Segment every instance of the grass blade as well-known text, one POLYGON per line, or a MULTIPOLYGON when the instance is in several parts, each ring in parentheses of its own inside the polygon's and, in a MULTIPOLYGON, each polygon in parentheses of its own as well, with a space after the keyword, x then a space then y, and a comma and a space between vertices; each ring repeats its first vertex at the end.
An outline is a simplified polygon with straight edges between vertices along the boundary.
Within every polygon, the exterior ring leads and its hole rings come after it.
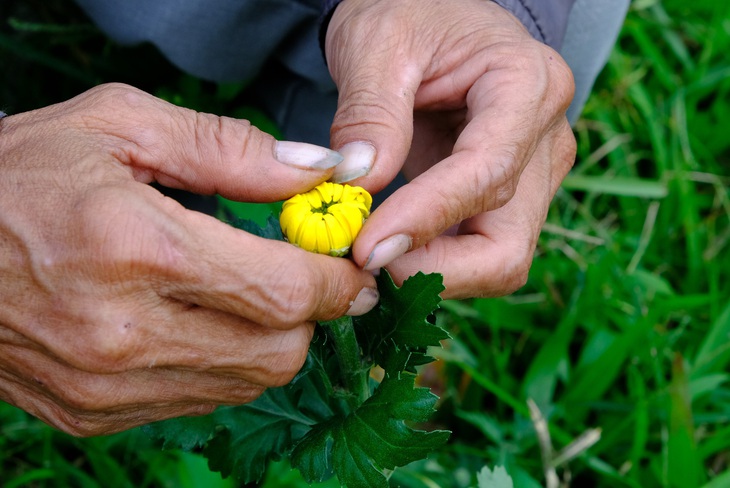
POLYGON ((669 192, 665 183, 659 181, 628 177, 593 176, 575 175, 569 175, 563 182, 562 187, 567 190, 582 191, 593 193, 632 197, 651 198, 658 199, 666 197, 669 192))

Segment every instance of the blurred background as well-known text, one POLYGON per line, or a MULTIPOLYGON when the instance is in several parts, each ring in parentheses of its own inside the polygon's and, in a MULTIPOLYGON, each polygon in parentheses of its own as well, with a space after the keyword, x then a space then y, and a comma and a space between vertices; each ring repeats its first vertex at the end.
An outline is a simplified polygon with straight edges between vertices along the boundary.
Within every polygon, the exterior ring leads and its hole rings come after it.
MULTIPOLYGON (((454 336, 437 355, 442 359, 420 379, 442 398, 432 423, 453 431, 449 444, 428 459, 395 471, 393 487, 476 487, 476 474, 482 466, 505 466, 516 487, 546 487, 550 478, 567 487, 638 487, 725 488, 730 486, 730 80, 730 4, 714 0, 635 0, 617 44, 575 128, 578 145, 577 163, 553 202, 526 287, 509 297, 444 303, 436 319, 454 336)), ((0 110, 17 113, 65 100, 99 83, 120 80, 171 101, 197 110, 245 118, 276 135, 276 129, 246 94, 246 83, 217 85, 182 74, 150 46, 122 47, 107 40, 69 0, 3 0, 0 4, 0 110)), ((0 401, 0 487, 236 487, 208 469, 206 460, 193 453, 163 450, 138 430, 106 437, 75 439, 49 427, 0 401)), ((308 487, 284 462, 270 464, 262 487, 308 487)), ((237 206, 227 201, 229 211, 261 221, 272 211, 272 206, 237 206)), ((320 486, 339 486, 334 480, 320 486)))

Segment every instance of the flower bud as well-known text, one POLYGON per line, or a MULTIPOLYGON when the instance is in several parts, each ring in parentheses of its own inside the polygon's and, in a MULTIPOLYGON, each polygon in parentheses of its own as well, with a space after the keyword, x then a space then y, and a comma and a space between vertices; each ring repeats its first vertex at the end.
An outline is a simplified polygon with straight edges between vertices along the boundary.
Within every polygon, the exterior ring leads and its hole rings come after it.
POLYGON ((347 253, 369 214, 372 201, 370 194, 364 188, 328 182, 324 182, 308 192, 296 195, 284 202, 280 218, 280 224, 284 235, 289 242, 307 251, 334 256, 343 256, 347 253))

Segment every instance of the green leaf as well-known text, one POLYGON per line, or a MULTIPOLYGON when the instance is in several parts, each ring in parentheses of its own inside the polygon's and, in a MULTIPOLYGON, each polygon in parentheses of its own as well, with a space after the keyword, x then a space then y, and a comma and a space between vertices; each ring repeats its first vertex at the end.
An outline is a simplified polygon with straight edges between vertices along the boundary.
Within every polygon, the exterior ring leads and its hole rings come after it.
POLYGON ((218 422, 216 418, 218 411, 210 415, 198 417, 182 417, 170 419, 165 421, 157 422, 143 426, 142 431, 154 438, 158 438, 163 440, 163 449, 181 449, 185 451, 189 451, 202 446, 210 439, 216 429, 218 422))
POLYGON ((293 395, 284 388, 277 388, 268 390, 254 402, 243 406, 225 409, 223 413, 222 424, 227 429, 209 441, 203 453, 209 460, 210 469, 221 472, 224 477, 234 475, 237 480, 247 483, 259 480, 263 474, 267 461, 278 460, 290 450, 292 444, 299 440, 316 422, 305 415, 304 409, 301 404, 301 389, 293 395))
POLYGON ((433 412, 437 397, 426 388, 414 388, 414 375, 405 373, 398 377, 388 377, 379 385, 374 394, 352 413, 343 418, 335 418, 317 426, 302 439, 292 454, 292 464, 299 469, 308 482, 318 482, 328 478, 332 473, 336 474, 342 486, 358 487, 362 486, 388 487, 386 472, 422 458, 446 442, 450 433, 446 431, 430 431, 415 430, 406 425, 406 421, 425 422, 433 412))
POLYGON ((268 389, 254 402, 241 406, 220 408, 210 415, 203 417, 178 418, 152 424, 143 428, 152 436, 164 439, 164 447, 188 450, 206 444, 203 453, 209 460, 209 465, 212 470, 221 472, 224 477, 232 475, 240 481, 247 483, 260 480, 268 461, 281 459, 316 423, 334 414, 319 393, 322 389, 314 383, 316 377, 312 375, 301 375, 296 382, 284 387, 268 389))
POLYGON ((478 488, 513 488, 513 481, 503 466, 496 466, 492 472, 486 465, 477 475, 478 488))
POLYGON ((428 346, 440 346, 440 341, 450 338, 448 333, 439 327, 426 320, 436 309, 441 300, 439 295, 444 289, 441 275, 436 274, 426 275, 420 272, 404 282, 400 289, 396 286, 387 272, 383 271, 378 279, 378 287, 381 297, 381 305, 369 313, 355 320, 358 333, 358 340, 363 348, 365 357, 371 356, 376 364, 380 365, 388 375, 396 375, 401 371, 415 372, 415 367, 433 361, 425 354, 428 346))
POLYGON ((264 226, 259 226, 255 221, 246 219, 234 218, 228 222, 232 226, 254 235, 265 238, 280 241, 284 239, 278 219, 270 214, 264 226))
POLYGON ((704 488, 725 488, 730 485, 730 469, 724 472, 713 479, 701 487, 704 488))
POLYGON ((237 222, 241 220, 249 220, 260 226, 266 226, 270 219, 278 220, 277 219, 281 211, 282 202, 261 203, 241 202, 231 200, 221 197, 219 194, 216 199, 218 204, 217 218, 230 224, 237 226, 237 222))
POLYGON ((574 305, 563 317, 553 333, 548 337, 531 362, 523 381, 523 387, 527 398, 532 398, 539 406, 546 406, 552 401, 557 382, 567 360, 569 347, 578 324, 577 317, 578 307, 574 305))
POLYGON ((219 473, 214 473, 208 468, 207 461, 204 457, 196 454, 185 452, 181 452, 178 460, 177 467, 181 484, 181 488, 196 488, 200 487, 213 488, 234 488, 235 484, 232 479, 223 479, 219 473))
MULTIPOLYGON (((439 295, 444 289, 441 276, 419 274, 405 281, 401 288, 397 288, 385 270, 378 281, 381 298, 379 308, 356 320, 357 337, 352 335, 353 348, 347 350, 353 361, 338 361, 337 341, 326 341, 326 334, 318 327, 304 367, 288 386, 268 390, 252 403, 237 407, 220 408, 207 417, 173 419, 148 426, 147 433, 164 440, 164 447, 178 447, 188 450, 202 446, 211 469, 244 483, 260 481, 268 463, 292 454, 292 463, 309 482, 326 480, 336 474, 342 484, 352 486, 387 486, 386 472, 422 458, 446 441, 450 433, 446 431, 425 432, 406 426, 406 421, 425 422, 433 411, 437 397, 426 388, 414 388, 414 374, 400 374, 405 370, 415 372, 415 366, 432 361, 426 354, 428 346, 438 346, 449 334, 427 321, 441 300, 439 295), (374 363, 382 364, 388 375, 371 396, 366 383, 363 392, 349 392, 348 374, 364 374, 374 363), (355 371, 343 371, 343 365, 355 365, 355 371)), ((232 219, 231 225, 260 237, 282 240, 279 222, 272 215, 263 228, 252 220, 232 219)))
POLYGON ((685 370, 685 365, 682 356, 677 354, 672 363, 672 381, 669 388, 670 408, 670 428, 667 443, 667 468, 671 487, 699 486, 704 480, 703 466, 699 457, 695 441, 695 431, 688 382, 688 376, 685 370))
MULTIPOLYGON (((427 347, 437 345, 449 335, 426 320, 438 305, 443 287, 440 275, 416 275, 397 288, 385 271, 379 279, 381 290, 381 306, 357 323, 360 342, 369 341, 361 349, 367 353, 355 363, 367 371, 374 364, 372 352, 389 365, 388 376, 363 403, 349 404, 354 394, 343 387, 344 372, 334 352, 333 343, 322 328, 317 328, 304 367, 288 386, 265 391, 256 401, 243 406, 220 408, 207 417, 174 419, 147 426, 147 433, 164 440, 164 446, 188 450, 201 447, 211 469, 244 483, 259 481, 268 463, 293 454, 293 463, 308 481, 327 479, 336 474, 340 482, 352 486, 387 486, 385 471, 420 459, 447 440, 449 431, 426 432, 412 429, 405 422, 425 422, 433 412, 437 397, 426 388, 414 388, 415 375, 395 369, 398 364, 402 369, 433 360, 426 353, 427 347)), ((248 221, 241 221, 237 224, 244 230, 267 237, 267 231, 248 221)), ((270 220, 268 229, 276 225, 270 220)))
POLYGON ((660 199, 666 197, 668 193, 667 187, 665 183, 660 181, 648 180, 638 178, 620 177, 569 175, 563 180, 562 187, 568 190, 582 191, 623 196, 660 199))
POLYGON ((722 372, 730 361, 730 305, 727 305, 723 312, 716 320, 706 335, 695 357, 693 367, 691 374, 692 378, 697 378, 710 373, 722 372))

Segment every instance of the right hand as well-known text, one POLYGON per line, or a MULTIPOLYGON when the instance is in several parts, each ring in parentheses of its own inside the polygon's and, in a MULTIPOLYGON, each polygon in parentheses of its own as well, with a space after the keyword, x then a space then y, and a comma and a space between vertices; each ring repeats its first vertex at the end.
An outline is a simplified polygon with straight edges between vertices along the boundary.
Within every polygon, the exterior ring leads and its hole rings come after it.
POLYGON ((0 398, 73 435, 107 434, 170 417, 208 413, 220 404, 241 404, 254 400, 265 388, 289 383, 305 360, 315 321, 368 311, 378 300, 373 276, 347 260, 308 253, 286 243, 257 238, 200 213, 190 211, 147 185, 151 182, 204 194, 216 193, 241 201, 275 201, 306 190, 331 177, 332 169, 301 168, 307 161, 291 161, 291 146, 281 153, 275 140, 245 122, 181 109, 125 85, 105 85, 91 90, 67 102, 0 119, 0 398))
POLYGON ((338 5, 329 24, 325 45, 328 65, 339 91, 338 109, 331 129, 331 146, 350 157, 334 173, 350 175, 346 169, 373 166, 369 174, 351 182, 372 192, 381 191, 400 171, 409 181, 382 202, 367 220, 352 249, 353 259, 366 269, 386 268, 397 284, 418 272, 442 274, 445 288, 441 298, 500 296, 514 292, 526 282, 533 256, 551 201, 575 161, 575 139, 565 114, 573 96, 574 84, 570 68, 557 52, 531 37, 520 21, 497 3, 483 0, 440 1, 436 0, 348 0, 338 5))

